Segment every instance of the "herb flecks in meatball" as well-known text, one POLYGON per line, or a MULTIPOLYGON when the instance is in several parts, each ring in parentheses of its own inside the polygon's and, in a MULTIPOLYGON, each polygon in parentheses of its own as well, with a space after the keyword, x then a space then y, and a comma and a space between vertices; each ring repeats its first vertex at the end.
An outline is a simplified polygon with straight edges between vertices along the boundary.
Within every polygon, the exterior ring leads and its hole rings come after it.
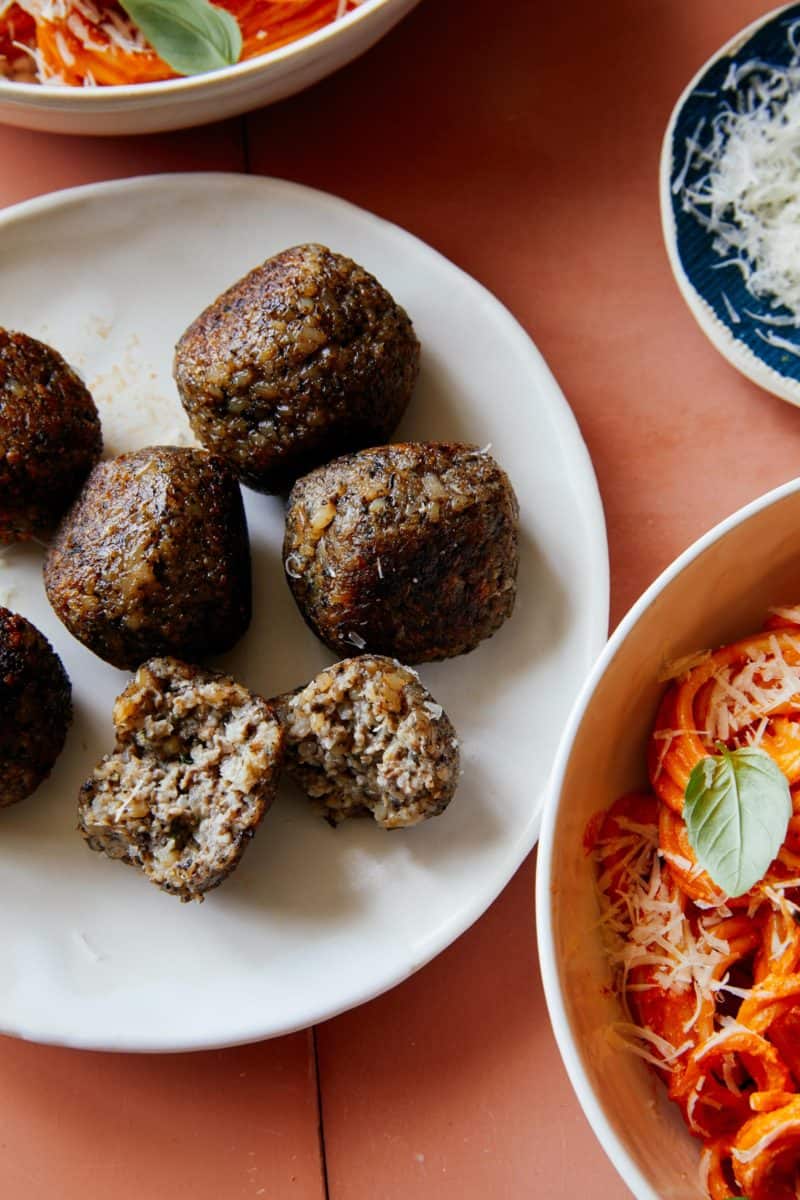
POLYGON ((274 798, 282 756, 283 732, 270 704, 226 676, 164 657, 144 664, 116 702, 113 713, 117 739, 115 750, 101 761, 82 788, 79 801, 79 830, 91 848, 141 869, 152 883, 183 900, 202 899, 205 892, 219 885, 238 864, 245 849, 274 798))
POLYGON ((26 618, 0 607, 0 807, 11 805, 29 796, 49 774, 63 747, 72 715, 70 683, 60 659, 44 636, 26 618))
POLYGON ((251 614, 251 566, 246 522, 239 485, 222 460, 194 448, 151 447, 97 465, 79 499, 61 525, 45 561, 45 583, 50 602, 70 632, 96 654, 116 666, 134 668, 152 655, 169 654, 194 659, 229 649, 247 629, 251 614))
POLYGON ((342 661, 325 670, 295 695, 284 698, 282 712, 287 738, 287 769, 333 825, 353 815, 371 814, 379 825, 387 829, 409 827, 444 811, 457 787, 459 771, 458 739, 446 713, 420 683, 416 674, 390 659, 366 655, 342 661))
POLYGON ((31 337, 0 328, 0 544, 22 539, 47 531, 54 526, 74 499, 91 468, 100 457, 102 442, 100 422, 94 401, 78 375, 54 349, 31 337))
POLYGON ((419 370, 419 344, 407 314, 373 276, 348 258, 314 244, 296 246, 273 257, 232 286, 195 320, 177 345, 174 372, 181 398, 196 436, 209 449, 225 458, 240 479, 255 489, 268 492, 285 491, 303 472, 344 452, 386 440, 392 434, 409 401, 419 370))
POLYGON ((494 633, 511 614, 515 601, 518 560, 518 505, 509 479, 490 455, 476 447, 450 443, 406 443, 373 448, 338 459, 297 481, 289 497, 283 559, 288 581, 302 615, 320 638, 338 653, 351 653, 353 646, 413 663, 445 658, 467 652, 494 633))

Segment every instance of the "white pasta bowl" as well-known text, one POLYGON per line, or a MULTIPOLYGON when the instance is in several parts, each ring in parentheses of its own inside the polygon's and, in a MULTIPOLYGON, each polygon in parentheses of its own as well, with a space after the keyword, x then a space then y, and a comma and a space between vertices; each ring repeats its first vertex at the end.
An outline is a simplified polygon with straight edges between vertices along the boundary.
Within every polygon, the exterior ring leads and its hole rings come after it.
POLYGON ((622 1011, 611 989, 599 928, 592 858, 584 852, 583 839, 589 818, 624 793, 646 784, 645 747, 664 685, 657 680, 664 663, 703 648, 718 646, 760 628, 769 606, 800 599, 800 482, 799 478, 758 499, 722 522, 681 555, 647 590, 622 621, 599 658, 572 711, 556 758, 538 851, 537 920, 542 977, 552 1024, 568 1074, 586 1115, 603 1148, 638 1200, 697 1200, 705 1195, 699 1176, 700 1143, 691 1137, 660 1080, 634 1055, 611 1046, 608 1029, 622 1011))
POLYGON ((143 84, 87 88, 21 83, 0 79, 0 122, 35 130, 82 135, 144 134, 188 127, 228 118, 293 95, 342 67, 371 47, 414 7, 418 0, 363 0, 355 10, 315 32, 257 58, 202 75, 143 84))

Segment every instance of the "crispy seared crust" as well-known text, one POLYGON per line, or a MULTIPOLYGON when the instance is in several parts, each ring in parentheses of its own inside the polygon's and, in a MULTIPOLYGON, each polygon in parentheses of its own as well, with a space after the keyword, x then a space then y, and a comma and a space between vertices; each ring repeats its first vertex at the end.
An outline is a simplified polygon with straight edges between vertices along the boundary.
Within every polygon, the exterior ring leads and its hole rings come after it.
POLYGON ((197 449, 153 446, 96 466, 78 501, 62 523, 45 560, 45 583, 50 603, 71 633, 102 658, 116 666, 133 668, 152 655, 167 653, 196 658, 229 649, 247 629, 251 614, 251 574, 248 536, 240 489, 224 462, 197 449))
POLYGON ((90 393, 75 372, 54 349, 30 337, 0 328, 0 543, 22 539, 36 532, 44 532, 54 526, 76 495, 103 448, 99 416, 90 393))
POLYGON ((274 256, 230 288, 195 320, 177 344, 174 367, 175 380, 195 434, 211 450, 224 457, 241 480, 260 491, 285 491, 299 475, 334 456, 389 438, 407 406, 419 370, 419 345, 408 317, 375 278, 351 260, 318 245, 300 245, 274 256))
POLYGON ((102 759, 80 791, 78 809, 79 829, 90 848, 141 869, 153 884, 183 900, 200 899, 233 871, 275 796, 285 737, 272 705, 226 676, 165 657, 145 663, 115 703, 114 718, 117 740, 114 752, 102 759))
POLYGON ((26 618, 0 607, 0 808, 15 803, 31 794, 48 775, 63 747, 72 715, 70 683, 60 659, 44 636, 26 618))
POLYGON ((297 481, 289 498, 284 546, 284 564, 290 586, 303 616, 320 638, 338 653, 352 652, 353 646, 413 663, 463 654, 494 633, 511 613, 515 601, 518 560, 518 504, 508 478, 491 457, 475 447, 451 443, 405 443, 374 448, 340 458, 297 481))
POLYGON ((306 687, 281 699, 281 715, 286 731, 286 768, 334 826, 351 816, 370 815, 385 829, 405 828, 442 813, 454 795, 459 777, 459 744, 450 720, 413 672, 390 658, 363 655, 336 663, 315 677, 306 687))

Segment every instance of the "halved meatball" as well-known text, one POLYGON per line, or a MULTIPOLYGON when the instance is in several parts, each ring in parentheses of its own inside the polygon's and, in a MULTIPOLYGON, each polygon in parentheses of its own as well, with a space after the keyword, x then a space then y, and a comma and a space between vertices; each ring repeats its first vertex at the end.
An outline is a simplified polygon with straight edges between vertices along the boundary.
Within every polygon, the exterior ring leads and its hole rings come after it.
POLYGON ((165 657, 145 663, 115 703, 113 714, 117 740, 114 752, 103 758, 81 790, 79 801, 79 830, 92 849, 141 869, 152 883, 184 900, 202 899, 205 892, 219 885, 232 872, 275 796, 283 747, 283 732, 271 705, 228 677, 165 657))
POLYGON ((100 657, 118 667, 134 668, 153 655, 170 654, 194 659, 229 649, 247 629, 251 615, 251 566, 246 520, 239 486, 223 461, 200 450, 176 447, 150 447, 97 465, 80 497, 63 522, 45 560, 45 585, 52 607, 71 633, 100 657))
POLYGON ((25 538, 54 526, 74 499, 103 448, 99 416, 92 397, 78 375, 53 348, 31 337, 0 328, 0 544, 25 538))
POLYGON ((207 448, 223 457, 242 481, 261 492, 285 491, 298 476, 334 456, 388 439, 407 406, 419 370, 419 344, 408 316, 376 279, 354 261, 317 244, 295 246, 266 261, 226 291, 192 323, 176 348, 174 375, 194 433, 207 448))
POLYGON ((452 443, 405 443, 374 448, 341 458, 299 479, 290 493, 284 545, 284 563, 288 581, 302 615, 320 638, 338 653, 352 652, 352 646, 414 663, 466 653, 495 632, 513 611, 518 563, 518 504, 507 476, 488 453, 472 446, 452 443))
POLYGON ((450 720, 413 672, 388 658, 365 655, 338 662, 318 675, 302 691, 282 699, 281 714, 286 733, 286 768, 334 826, 350 816, 369 814, 385 829, 409 827, 442 812, 453 797, 459 777, 459 744, 450 720))
POLYGON ((23 617, 0 607, 0 807, 11 805, 29 796, 49 774, 63 747, 72 715, 70 682, 59 657, 43 634, 23 617))

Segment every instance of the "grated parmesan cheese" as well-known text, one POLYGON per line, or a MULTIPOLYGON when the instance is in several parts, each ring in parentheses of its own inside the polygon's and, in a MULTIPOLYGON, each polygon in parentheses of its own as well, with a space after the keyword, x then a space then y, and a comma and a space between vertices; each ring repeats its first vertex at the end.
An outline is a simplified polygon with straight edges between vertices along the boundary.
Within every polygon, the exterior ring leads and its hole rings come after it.
POLYGON ((75 57, 69 47, 65 37, 59 29, 56 33, 55 38, 59 53, 63 61, 69 66, 73 66, 76 61, 75 57))
MULTIPOLYGON (((800 66, 794 34, 800 25, 797 21, 787 31, 793 55, 786 68, 756 60, 732 66, 722 88, 730 97, 711 122, 701 119, 692 136, 686 139, 686 158, 672 185, 673 193, 680 196, 683 211, 690 213, 713 237, 713 248, 722 260, 717 266, 738 268, 751 295, 786 307, 792 315, 788 323, 800 327, 800 66)), ((767 333, 763 339, 781 347, 786 340, 767 333)), ((786 343, 793 353, 800 352, 793 342, 786 343)))
POLYGON ((667 682, 685 675, 695 667, 708 660, 711 656, 711 650, 704 650, 681 656, 672 660, 665 660, 657 676, 657 682, 667 682))
POLYGON ((752 744, 759 744, 767 727, 761 724, 771 713, 800 695, 800 665, 787 664, 777 637, 773 635, 769 641, 769 653, 761 651, 752 659, 720 668, 713 675, 708 707, 708 733, 712 740, 726 742, 753 724, 758 727, 745 737, 752 744))
POLYGON ((617 1022, 607 1028, 606 1035, 609 1044, 632 1052, 639 1057, 660 1069, 672 1063, 693 1046, 692 1041, 687 1041, 678 1047, 673 1047, 670 1042, 648 1028, 629 1022, 617 1022), (660 1057, 656 1056, 641 1045, 642 1042, 652 1045, 660 1057))
POLYGON ((632 1025, 649 1043, 644 1053, 635 1038, 627 1037, 631 1050, 653 1063, 655 1050, 662 1055, 655 1065, 669 1070, 672 1063, 695 1044, 690 1034, 703 1005, 730 951, 729 943, 712 933, 721 916, 717 908, 697 920, 695 932, 685 914, 683 898, 668 872, 664 873, 657 848, 658 834, 656 826, 643 826, 620 817, 620 835, 598 841, 594 853, 601 863, 610 857, 612 864, 598 878, 602 909, 600 924, 606 944, 607 956, 618 980, 618 991, 623 1001, 627 993, 657 988, 678 993, 694 989, 695 1004, 691 1019, 683 1027, 690 1040, 678 1047, 654 1041, 652 1031, 632 1025), (631 984, 628 980, 633 969, 642 967, 653 968, 649 982, 631 984), (613 877, 618 880, 614 900, 606 892, 613 877))
POLYGON ((800 625, 800 607, 796 606, 772 606, 767 610, 770 615, 773 615, 793 623, 800 625))
POLYGON ((750 1148, 746 1150, 739 1149, 734 1146, 732 1150, 733 1157, 739 1162, 745 1164, 749 1163, 758 1157, 777 1140, 783 1137, 788 1133, 796 1131, 800 1132, 800 1119, 786 1120, 776 1127, 770 1130, 750 1148))
POLYGON ((706 739, 710 737, 709 730, 691 729, 673 729, 661 728, 653 732, 653 740, 663 743, 660 747, 652 780, 657 781, 660 777, 666 757, 670 750, 675 739, 688 735, 694 735, 706 739))
MULTIPOLYGON (((132 55, 146 53, 149 49, 148 43, 134 22, 124 14, 99 5, 90 0, 18 0, 20 7, 38 22, 55 26, 55 41, 61 61, 68 67, 74 66, 77 60, 62 31, 66 29, 87 51, 102 54, 115 50, 132 55)), ((47 66, 38 48, 15 43, 35 64, 39 81, 54 84, 64 83, 63 79, 47 66)), ((87 69, 85 83, 91 85, 95 82, 87 69)))
MULTIPOLYGON (((708 909, 695 923, 696 932, 684 911, 681 893, 661 868, 661 854, 656 852, 657 829, 619 819, 620 835, 598 841, 594 854, 601 860, 611 856, 613 863, 598 879, 602 905, 601 925, 608 957, 617 978, 617 990, 624 1004, 626 994, 658 988, 678 992, 695 989, 694 1010, 682 1027, 687 1039, 676 1047, 648 1028, 629 1022, 617 1023, 610 1029, 610 1039, 662 1070, 670 1070, 681 1056, 696 1045, 692 1033, 706 998, 724 992, 743 1000, 749 997, 752 989, 731 985, 728 974, 718 977, 730 952, 730 944, 713 932, 718 922, 732 915, 728 906, 694 905, 699 910, 708 909), (629 983, 630 973, 635 967, 654 967, 650 982, 629 983), (615 890, 620 898, 612 900, 605 889, 620 870, 624 877, 615 890)), ((734 1020, 722 1017, 718 1031, 702 1043, 703 1055, 717 1048, 745 1028, 734 1020)), ((766 889, 765 896, 775 910, 789 914, 788 902, 778 890, 766 889)), ((735 1091, 732 1063, 723 1064, 723 1072, 730 1076, 730 1090, 735 1091)), ((695 1106, 704 1082, 700 1077, 691 1108, 695 1106)))

